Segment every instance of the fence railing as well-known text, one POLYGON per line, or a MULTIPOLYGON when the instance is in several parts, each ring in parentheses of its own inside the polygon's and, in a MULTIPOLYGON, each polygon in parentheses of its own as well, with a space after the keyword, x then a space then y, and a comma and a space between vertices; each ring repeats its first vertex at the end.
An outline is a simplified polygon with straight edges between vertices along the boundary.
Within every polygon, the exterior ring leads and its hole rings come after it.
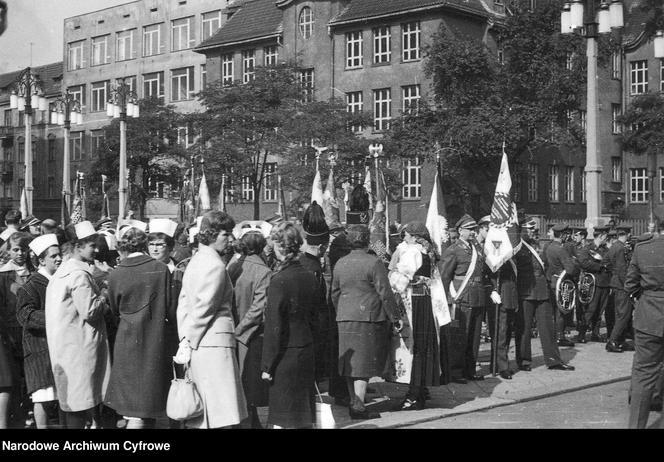
MULTIPOLYGON (((648 230, 648 224, 649 220, 645 219, 626 219, 624 220, 615 220, 617 226, 629 226, 632 228, 631 233, 634 237, 644 233, 648 230)), ((540 234, 544 234, 548 228, 549 225, 563 222, 574 228, 581 228, 585 227, 585 219, 566 219, 562 220, 553 218, 545 218, 541 220, 540 234)))

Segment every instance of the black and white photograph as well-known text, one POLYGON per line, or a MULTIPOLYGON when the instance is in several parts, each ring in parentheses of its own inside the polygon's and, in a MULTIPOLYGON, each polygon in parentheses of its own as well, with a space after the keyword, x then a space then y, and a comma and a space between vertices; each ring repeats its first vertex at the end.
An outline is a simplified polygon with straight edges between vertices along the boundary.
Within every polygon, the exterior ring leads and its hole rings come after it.
POLYGON ((255 430, 306 429, 317 434, 343 429, 664 429, 664 0, 0 0, 0 430, 0 452, 165 454, 191 436, 227 434, 184 430, 214 429, 253 434, 255 430))

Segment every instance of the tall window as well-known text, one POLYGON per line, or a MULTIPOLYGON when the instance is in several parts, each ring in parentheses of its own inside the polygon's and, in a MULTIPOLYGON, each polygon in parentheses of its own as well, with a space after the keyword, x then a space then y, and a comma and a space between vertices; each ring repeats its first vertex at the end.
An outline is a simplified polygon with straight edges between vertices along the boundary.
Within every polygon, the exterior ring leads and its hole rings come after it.
POLYGON ((206 64, 201 64, 200 67, 201 87, 200 86, 201 90, 205 89, 207 85, 207 77, 206 64))
POLYGON ((644 203, 648 201, 649 187, 648 183, 647 170, 646 168, 632 168, 630 171, 630 201, 633 203, 644 203))
POLYGON ((529 163, 528 168, 528 202, 536 202, 539 200, 538 195, 538 165, 534 163, 529 163))
POLYGON ((421 39, 421 35, 420 22, 418 21, 402 24, 402 57, 403 61, 411 61, 420 59, 421 55, 420 47, 421 39))
POLYGON ((264 66, 275 66, 278 61, 278 51, 277 46, 269 46, 264 48, 264 66))
POLYGON ((249 176, 243 176, 241 184, 242 192, 241 196, 243 200, 249 202, 254 200, 254 189, 251 180, 249 176))
POLYGON ((415 85, 402 86, 402 110, 404 114, 409 113, 415 113, 419 110, 420 90, 420 85, 419 84, 415 85))
POLYGON ((582 129, 582 130, 586 131, 587 125, 587 111, 585 110, 579 110, 579 122, 582 129))
POLYGON ((300 10, 298 24, 299 22, 299 29, 301 34, 304 39, 308 39, 312 35, 313 27, 314 22, 313 13, 310 7, 306 6, 300 10))
POLYGON ((277 163, 266 163, 265 166, 263 192, 264 190, 264 202, 273 202, 277 200, 278 188, 276 171, 277 167, 277 163))
POLYGON ((363 52, 362 31, 353 31, 345 34, 346 40, 346 69, 355 68, 360 68, 363 64, 363 52))
POLYGON ((56 197, 56 187, 55 178, 51 176, 49 177, 48 178, 48 187, 47 185, 48 191, 47 191, 49 199, 50 198, 52 198, 56 197))
POLYGON ((232 84, 234 79, 233 58, 233 54, 227 54, 222 56, 222 85, 228 85, 232 84))
POLYGON ((242 52, 243 74, 243 83, 247 83, 254 78, 255 72, 255 49, 247 50, 242 52))
POLYGON ((83 58, 84 40, 79 41, 68 43, 68 70, 73 71, 71 70, 81 69, 83 66, 83 58))
POLYGON ((559 166, 555 165, 549 165, 549 200, 552 202, 559 202, 559 166))
POLYGON ((648 60, 630 61, 630 94, 633 95, 647 93, 648 89, 648 60))
POLYGON ((389 129, 391 116, 391 89, 388 88, 384 89, 373 90, 374 102, 374 131, 381 131, 389 129))
POLYGON ((13 124, 13 120, 12 113, 13 113, 11 109, 5 109, 4 114, 4 126, 12 126, 13 124))
POLYGON ((108 52, 108 48, 109 34, 104 36, 96 37, 92 38, 91 61, 93 66, 105 64, 110 61, 110 57, 108 52))
POLYGON ((171 101, 180 101, 192 99, 194 92, 194 66, 171 70, 171 101))
POLYGON ((136 76, 126 76, 128 77, 121 78, 117 78, 116 81, 116 86, 119 85, 123 82, 127 85, 130 91, 136 92, 137 88, 137 80, 136 76))
POLYGON ((572 70, 573 68, 574 58, 575 60, 576 54, 573 52, 570 52, 566 53, 566 69, 568 70, 572 70))
POLYGON ((621 108, 621 104, 612 104, 612 131, 614 134, 618 134, 622 132, 622 125, 618 119, 620 118, 622 110, 621 108))
POLYGON ((20 164, 24 163, 25 155, 25 142, 23 138, 19 138, 18 140, 17 147, 18 151, 17 160, 19 164, 20 164))
POLYGON ((134 45, 134 41, 135 29, 124 31, 116 33, 116 61, 120 61, 127 60, 131 59, 135 57, 134 45))
POLYGON ((162 43, 162 33, 163 23, 146 26, 143 29, 143 55, 145 57, 159 54, 163 52, 164 45, 162 43))
POLYGON ((660 62, 660 91, 664 91, 664 59, 661 59, 660 62))
POLYGON ((71 160, 75 161, 82 160, 83 156, 82 145, 83 147, 83 132, 70 132, 70 156, 71 160))
POLYGON ((660 167, 659 169, 660 183, 660 202, 664 201, 664 168, 660 167))
POLYGON ((194 17, 186 17, 188 18, 183 18, 172 21, 172 42, 171 51, 178 51, 190 48, 195 44, 193 27, 191 27, 193 22, 194 17))
POLYGON ((92 130, 90 133, 90 151, 93 156, 102 148, 105 137, 104 130, 92 130))
POLYGON ((415 158, 404 161, 404 167, 402 172, 403 194, 402 193, 404 199, 421 199, 421 165, 419 157, 415 157, 415 158))
POLYGON ((622 61, 620 52, 616 51, 615 50, 612 54, 612 78, 615 79, 620 79, 621 77, 621 69, 622 61))
POLYGON ((146 98, 152 97, 163 98, 165 94, 164 85, 164 72, 155 72, 153 73, 143 74, 143 97, 146 98))
POLYGON ((620 157, 612 157, 611 159, 612 171, 612 181, 615 182, 622 182, 622 158, 620 157))
POLYGON ((192 140, 190 136, 190 130, 188 125, 185 125, 177 127, 177 144, 186 148, 193 144, 192 140))
MULTIPOLYGON (((359 113, 363 111, 363 95, 362 91, 357 91, 355 92, 350 92, 346 93, 347 112, 354 113, 359 113)), ((360 124, 350 126, 352 132, 360 132, 363 128, 360 124)))
POLYGON ((221 24, 221 9, 216 11, 210 12, 202 14, 202 19, 201 40, 204 40, 210 37, 220 28, 221 24))
POLYGON ((76 100, 83 106, 86 104, 85 101, 86 100, 85 95, 85 85, 76 85, 78 86, 73 86, 68 88, 69 91, 73 98, 76 100))
POLYGON ((48 161, 55 161, 56 157, 56 150, 57 148, 56 139, 55 135, 49 135, 48 138, 47 151, 48 149, 48 161))
POLYGON ((580 175, 581 181, 580 179, 581 191, 581 200, 582 202, 586 202, 587 198, 587 175, 583 166, 580 169, 580 175))
POLYGON ((300 72, 300 79, 302 95, 302 102, 314 102, 314 69, 306 69, 301 71, 300 72))
POLYGON ((103 82, 92 82, 91 99, 91 111, 94 112, 102 111, 106 110, 107 95, 107 91, 109 84, 108 80, 103 82))
POLYGON ((389 26, 382 26, 373 29, 373 60, 374 64, 387 63, 391 62, 391 31, 389 26))
POLYGON ((575 202, 574 195, 574 167, 567 166, 565 169, 565 178, 564 176, 565 184, 565 202, 575 202))

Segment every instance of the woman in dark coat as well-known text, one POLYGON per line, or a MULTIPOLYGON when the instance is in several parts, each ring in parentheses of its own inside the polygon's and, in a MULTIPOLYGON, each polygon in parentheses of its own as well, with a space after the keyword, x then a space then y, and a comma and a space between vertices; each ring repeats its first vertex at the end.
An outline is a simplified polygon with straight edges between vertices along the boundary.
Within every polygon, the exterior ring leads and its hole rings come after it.
POLYGON ((110 309, 119 319, 110 380, 104 403, 128 419, 127 428, 143 428, 153 426, 157 418, 165 415, 167 397, 172 374, 171 359, 177 349, 176 319, 175 306, 170 300, 171 275, 167 266, 147 255, 147 235, 139 229, 132 228, 124 233, 118 244, 118 250, 129 254, 108 277, 110 309))
POLYGON ((297 259, 302 240, 300 234, 292 223, 282 223, 273 230, 271 237, 274 244, 275 255, 280 262, 269 286, 264 328, 265 330, 262 357, 262 377, 270 382, 268 423, 277 428, 303 428, 312 426, 315 418, 314 369, 314 346, 313 341, 317 332, 317 315, 315 301, 319 290, 317 280, 313 274, 305 269, 297 259))
POLYGON ((52 371, 46 336, 45 307, 46 288, 50 279, 62 262, 58 241, 54 234, 40 236, 33 240, 30 245, 38 265, 38 271, 32 274, 30 278, 24 286, 18 289, 17 296, 17 320, 23 327, 23 339, 24 367, 27 389, 27 393, 32 397, 35 421, 37 429, 48 428, 49 415, 57 414, 57 397, 55 393, 55 383, 52 371))

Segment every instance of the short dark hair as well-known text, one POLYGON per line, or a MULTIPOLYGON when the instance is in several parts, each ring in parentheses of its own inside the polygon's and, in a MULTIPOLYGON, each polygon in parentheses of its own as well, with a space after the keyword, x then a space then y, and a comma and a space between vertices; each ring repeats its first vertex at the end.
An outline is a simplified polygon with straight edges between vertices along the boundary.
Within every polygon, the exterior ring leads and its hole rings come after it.
POLYGON ((147 246, 148 238, 145 232, 137 228, 131 227, 126 230, 117 244, 118 250, 131 253, 134 252, 147 252, 147 246))
POLYGON ((566 232, 564 231, 559 231, 553 230, 553 234, 554 238, 559 238, 566 232))
POLYGON ((148 243, 154 240, 163 239, 165 242, 167 247, 172 250, 174 248, 175 244, 175 239, 172 237, 164 233, 159 232, 157 233, 149 233, 148 236, 148 243))
POLYGON ((204 245, 209 245, 215 242, 218 236, 221 231, 232 232, 235 225, 233 218, 225 212, 213 210, 205 213, 202 218, 197 240, 204 245))
POLYGON ((9 236, 8 241, 8 247, 11 247, 13 245, 17 245, 22 248, 27 249, 29 248, 29 244, 33 239, 32 235, 28 233, 24 232, 16 232, 9 236))
POLYGON ((20 211, 13 209, 8 211, 5 215, 5 221, 7 224, 11 224, 18 225, 22 219, 22 215, 20 211))
POLYGON ((367 225, 355 224, 348 226, 347 231, 348 240, 350 244, 353 249, 360 249, 367 248, 369 244, 370 240, 370 231, 367 225))
POLYGON ((261 255, 267 243, 266 239, 261 233, 255 232, 249 232, 242 237, 240 241, 240 249, 243 254, 248 255, 261 255))

